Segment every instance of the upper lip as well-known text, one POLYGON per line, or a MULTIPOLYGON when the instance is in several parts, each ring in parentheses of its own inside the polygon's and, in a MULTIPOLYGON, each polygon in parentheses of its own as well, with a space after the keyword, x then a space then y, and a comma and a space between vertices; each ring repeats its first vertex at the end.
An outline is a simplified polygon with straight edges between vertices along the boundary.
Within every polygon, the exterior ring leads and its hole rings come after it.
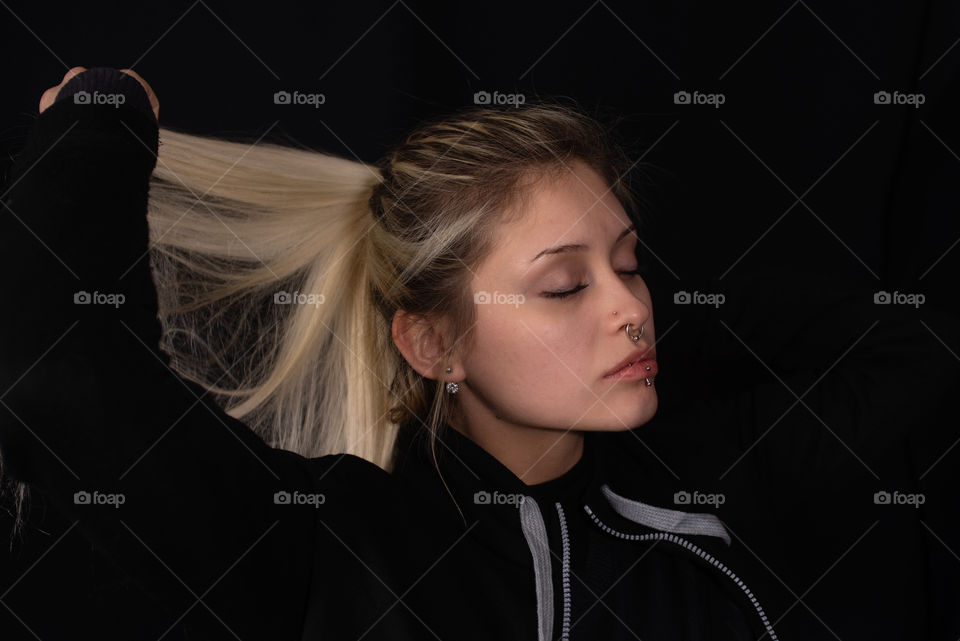
POLYGON ((612 375, 624 367, 633 362, 641 360, 656 360, 656 352, 654 348, 650 346, 644 346, 634 351, 615 366, 604 374, 604 376, 612 375))

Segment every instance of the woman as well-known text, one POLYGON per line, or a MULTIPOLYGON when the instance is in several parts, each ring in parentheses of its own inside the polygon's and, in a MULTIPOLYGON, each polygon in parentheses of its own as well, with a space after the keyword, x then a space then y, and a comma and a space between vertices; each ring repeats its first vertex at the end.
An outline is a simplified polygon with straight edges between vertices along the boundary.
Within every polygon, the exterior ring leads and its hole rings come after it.
POLYGON ((473 109, 418 127, 377 166, 298 149, 214 140, 158 128, 157 97, 134 72, 79 67, 43 96, 40 117, 11 177, 2 231, 4 270, 18 312, 4 320, 3 387, 8 389, 0 433, 5 475, 42 490, 100 548, 169 608, 173 623, 214 638, 489 639, 777 639, 764 599, 775 583, 718 517, 723 501, 684 506, 679 481, 632 431, 657 412, 655 330, 650 294, 638 267, 634 195, 621 179, 630 164, 597 123, 568 106, 536 103, 513 110, 473 109))

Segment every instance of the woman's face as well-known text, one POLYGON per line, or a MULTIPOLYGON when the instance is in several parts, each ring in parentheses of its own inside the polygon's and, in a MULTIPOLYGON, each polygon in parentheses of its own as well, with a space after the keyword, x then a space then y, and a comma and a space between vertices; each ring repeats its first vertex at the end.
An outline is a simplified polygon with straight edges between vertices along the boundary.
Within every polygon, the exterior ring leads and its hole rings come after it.
POLYGON ((634 251, 638 241, 634 230, 622 235, 632 222, 602 177, 578 160, 561 179, 538 182, 526 216, 503 226, 494 252, 479 267, 471 284, 477 309, 474 349, 462 358, 465 378, 460 397, 470 423, 493 419, 529 427, 584 430, 626 430, 647 422, 657 410, 656 386, 647 386, 643 377, 612 379, 604 375, 637 350, 653 346, 655 334, 650 294, 641 275, 625 273, 638 269, 634 251), (626 335, 624 325, 632 321, 631 333, 643 326, 643 336, 636 345, 626 335), (568 248, 556 254, 542 251, 564 245, 584 245, 581 249, 568 248), (571 291, 566 297, 552 294, 571 291))

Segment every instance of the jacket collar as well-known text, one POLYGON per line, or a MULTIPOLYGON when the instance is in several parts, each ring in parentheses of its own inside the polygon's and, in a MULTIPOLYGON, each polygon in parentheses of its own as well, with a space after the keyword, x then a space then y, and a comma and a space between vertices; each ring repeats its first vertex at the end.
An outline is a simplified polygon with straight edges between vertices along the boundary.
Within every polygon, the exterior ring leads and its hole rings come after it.
POLYGON ((640 444, 634 432, 584 432, 584 454, 574 467, 562 476, 541 484, 527 485, 498 460, 473 441, 448 425, 444 425, 436 445, 436 469, 424 428, 403 427, 398 434, 394 474, 401 482, 414 485, 418 497, 431 496, 434 508, 457 520, 462 528, 475 524, 472 534, 479 543, 522 563, 530 563, 530 550, 522 534, 519 504, 523 497, 533 497, 545 518, 554 513, 558 501, 568 515, 588 513, 593 519, 620 533, 632 536, 671 531, 709 549, 721 551, 731 543, 726 530, 714 515, 676 509, 674 498, 676 483, 663 464, 640 444))
MULTIPOLYGON (((456 537, 469 527, 468 537, 476 544, 525 568, 532 568, 537 587, 539 639, 552 638, 553 614, 553 589, 549 532, 556 524, 555 502, 563 505, 569 527, 595 527, 618 539, 649 535, 660 538, 681 537, 680 545, 710 563, 720 557, 729 565, 713 564, 733 579, 723 583, 733 598, 745 599, 744 608, 756 607, 754 596, 746 593, 741 577, 753 585, 764 585, 766 578, 731 540, 725 526, 713 513, 678 511, 674 496, 678 480, 642 441, 638 432, 586 432, 582 459, 563 476, 543 484, 526 485, 499 461, 468 438, 449 427, 439 444, 437 460, 443 479, 437 474, 422 431, 401 429, 397 442, 398 449, 393 474, 420 505, 429 505, 431 523, 448 536, 456 537), (509 497, 517 495, 532 497, 536 504, 517 505, 509 497), (490 500, 476 498, 483 492, 490 492, 490 500), (730 574, 728 567, 737 568, 737 574, 730 574)), ((761 631, 760 620, 751 618, 757 632, 761 631)), ((484 556, 473 556, 480 564, 486 563, 484 556)), ((581 530, 573 540, 585 540, 581 530)))
POLYGON ((595 518, 615 530, 630 535, 641 535, 659 532, 667 532, 681 536, 707 549, 721 552, 732 543, 729 531, 715 514, 705 511, 685 509, 683 504, 676 502, 679 482, 673 473, 642 439, 642 432, 635 430, 617 432, 597 433, 601 446, 603 471, 584 505, 595 518))

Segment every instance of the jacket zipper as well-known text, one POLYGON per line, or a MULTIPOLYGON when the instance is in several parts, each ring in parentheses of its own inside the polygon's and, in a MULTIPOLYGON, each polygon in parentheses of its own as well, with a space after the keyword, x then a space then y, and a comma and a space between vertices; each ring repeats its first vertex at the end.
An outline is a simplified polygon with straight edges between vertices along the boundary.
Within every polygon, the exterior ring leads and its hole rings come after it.
POLYGON ((561 641, 569 641, 569 636, 571 605, 570 581, 569 577, 570 555, 569 539, 564 512, 560 503, 556 502, 555 504, 558 514, 560 526, 562 545, 562 575, 563 606, 561 636, 561 641))
POLYGON ((777 641, 777 637, 766 615, 755 596, 742 580, 725 565, 709 553, 687 540, 670 533, 653 533, 641 535, 623 533, 611 528, 601 521, 587 505, 583 507, 594 522, 607 533, 623 539, 636 541, 657 539, 664 540, 677 544, 696 554, 721 571, 737 584, 750 600, 757 612, 772 641, 777 641))

